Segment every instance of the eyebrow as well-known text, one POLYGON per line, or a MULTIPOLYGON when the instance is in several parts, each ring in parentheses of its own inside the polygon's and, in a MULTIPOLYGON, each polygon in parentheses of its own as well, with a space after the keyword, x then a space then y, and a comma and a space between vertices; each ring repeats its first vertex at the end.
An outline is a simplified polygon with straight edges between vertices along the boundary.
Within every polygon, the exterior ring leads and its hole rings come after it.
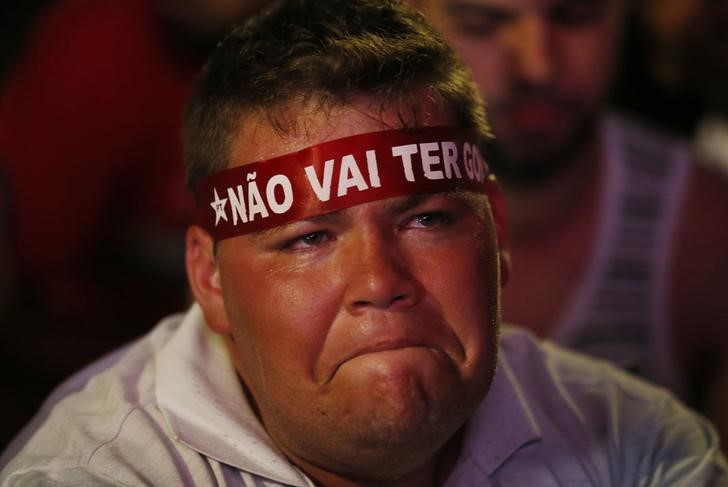
MULTIPOLYGON (((258 231, 248 235, 254 240, 261 240, 273 237, 277 234, 281 233, 291 226, 300 222, 319 223, 327 223, 338 222, 345 219, 352 207, 339 210, 294 221, 275 227, 258 231)), ((406 212, 435 197, 450 194, 446 192, 411 195, 401 198, 396 198, 384 204, 384 212, 390 214, 397 214, 406 212)))
POLYGON ((446 10, 450 15, 459 16, 469 16, 473 15, 495 17, 504 18, 508 18, 514 15, 513 11, 506 5, 495 5, 485 4, 467 0, 452 0, 446 4, 446 10))
POLYGON ((344 214, 349 208, 347 208, 323 214, 292 221, 272 228, 264 229, 254 233, 248 234, 248 236, 255 240, 260 240, 275 236, 275 235, 284 231, 291 226, 301 222, 324 223, 328 223, 334 221, 341 220, 344 214))
POLYGON ((439 192, 437 193, 429 193, 413 195, 409 195, 403 199, 398 198, 385 203, 384 208, 385 212, 392 214, 397 214, 406 212, 435 197, 448 194, 445 192, 439 192))

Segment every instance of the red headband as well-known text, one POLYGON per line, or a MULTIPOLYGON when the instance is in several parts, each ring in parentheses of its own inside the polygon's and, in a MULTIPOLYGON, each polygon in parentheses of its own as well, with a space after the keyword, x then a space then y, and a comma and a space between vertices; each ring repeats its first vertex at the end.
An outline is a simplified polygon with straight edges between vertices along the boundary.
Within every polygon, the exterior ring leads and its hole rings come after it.
POLYGON ((198 210, 198 223, 209 231, 217 241, 280 226, 298 220, 336 211, 367 202, 399 196, 462 190, 485 193, 489 198, 499 240, 504 244, 505 230, 504 207, 500 191, 478 149, 477 138, 472 132, 457 127, 440 126, 390 130, 356 135, 315 145, 293 153, 221 171, 198 182, 195 193, 198 210))

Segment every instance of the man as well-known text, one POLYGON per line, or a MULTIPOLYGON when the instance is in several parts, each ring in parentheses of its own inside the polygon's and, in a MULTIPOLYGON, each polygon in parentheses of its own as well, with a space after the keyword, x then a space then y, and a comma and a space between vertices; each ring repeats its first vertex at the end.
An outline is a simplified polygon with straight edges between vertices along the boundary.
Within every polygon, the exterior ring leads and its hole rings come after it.
POLYGON ((728 237, 728 227, 722 222, 728 208, 728 184, 692 160, 683 144, 655 134, 631 122, 603 113, 618 46, 624 2, 619 0, 424 0, 413 2, 429 14, 470 67, 487 103, 495 140, 490 163, 501 180, 508 204, 513 277, 504 294, 504 317, 582 351, 611 360, 629 370, 673 389, 707 414, 728 434, 728 385, 728 302, 723 295, 728 287, 728 247, 722 244, 728 237))
POLYGON ((678 484, 711 485, 726 481, 726 469, 713 429, 664 393, 629 378, 609 366, 537 344, 525 333, 505 329, 500 340, 499 291, 508 274, 500 196, 479 149, 488 134, 477 90, 448 46, 414 11, 399 2, 367 0, 293 0, 280 3, 235 31, 215 52, 187 110, 185 141, 187 170, 200 210, 200 223, 187 233, 187 272, 197 303, 185 316, 167 319, 145 338, 72 379, 50 399, 33 434, 0 476, 3 486, 27 483, 193 485, 397 486, 678 484))

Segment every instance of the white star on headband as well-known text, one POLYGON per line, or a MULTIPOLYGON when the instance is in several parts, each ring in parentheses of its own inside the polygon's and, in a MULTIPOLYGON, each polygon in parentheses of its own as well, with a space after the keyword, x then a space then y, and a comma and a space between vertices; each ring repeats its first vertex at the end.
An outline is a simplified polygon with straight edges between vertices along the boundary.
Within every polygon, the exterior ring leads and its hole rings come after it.
POLYGON ((216 227, 220 220, 221 219, 228 221, 227 215, 225 211, 225 207, 227 202, 227 198, 220 199, 218 194, 216 188, 214 188, 214 194, 215 200, 209 204, 215 212, 215 225, 216 227))

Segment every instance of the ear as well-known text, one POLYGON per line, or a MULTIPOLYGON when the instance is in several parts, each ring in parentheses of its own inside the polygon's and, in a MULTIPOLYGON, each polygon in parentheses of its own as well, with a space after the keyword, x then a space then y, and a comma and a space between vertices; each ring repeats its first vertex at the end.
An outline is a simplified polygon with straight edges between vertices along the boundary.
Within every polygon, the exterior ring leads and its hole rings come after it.
POLYGON ((489 206, 494 227, 499 251, 501 287, 505 286, 509 279, 511 271, 511 257, 509 249, 509 243, 507 226, 506 207, 506 201, 503 193, 494 175, 490 175, 485 182, 489 206))
POLYGON ((218 264, 214 249, 214 242, 209 233, 199 226, 193 225, 188 228, 186 235, 186 269, 191 290, 205 317, 208 327, 218 334, 229 334, 230 330, 227 314, 225 310, 218 264))
POLYGON ((500 282, 502 288, 508 283, 510 277, 511 269, 511 257, 510 252, 508 248, 504 246, 500 246, 499 252, 500 272, 500 282))

